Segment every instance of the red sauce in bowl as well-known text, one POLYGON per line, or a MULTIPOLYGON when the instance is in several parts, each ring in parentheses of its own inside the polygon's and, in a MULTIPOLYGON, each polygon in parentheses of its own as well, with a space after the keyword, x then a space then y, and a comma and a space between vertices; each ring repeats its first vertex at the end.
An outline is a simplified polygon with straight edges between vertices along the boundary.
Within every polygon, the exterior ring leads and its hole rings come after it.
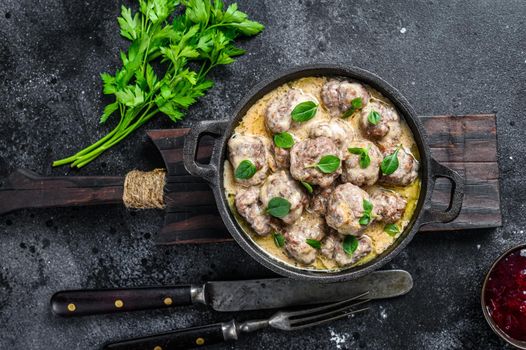
POLYGON ((507 254, 498 261, 490 272, 485 285, 484 295, 484 299, 488 313, 500 330, 511 338, 522 341, 526 341, 526 249, 524 246, 512 251, 507 254))

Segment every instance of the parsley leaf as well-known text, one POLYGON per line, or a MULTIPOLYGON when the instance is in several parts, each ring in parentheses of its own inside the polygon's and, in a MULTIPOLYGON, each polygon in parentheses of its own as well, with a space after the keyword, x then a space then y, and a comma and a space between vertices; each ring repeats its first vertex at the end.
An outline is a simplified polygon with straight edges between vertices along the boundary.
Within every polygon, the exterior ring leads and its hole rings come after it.
POLYGON ((92 145, 69 157, 53 162, 53 166, 68 164, 72 167, 80 168, 97 158, 106 150, 120 142, 131 133, 156 116, 163 114, 175 122, 184 118, 187 109, 192 105, 213 86, 213 82, 205 78, 210 71, 219 66, 234 63, 234 57, 244 54, 244 50, 235 47, 234 42, 238 37, 256 35, 264 29, 263 25, 248 19, 248 15, 238 9, 237 4, 232 4, 225 8, 223 0, 138 0, 139 12, 123 5, 120 15, 117 19, 121 36, 132 42, 127 50, 120 53, 121 67, 117 68, 114 74, 105 73, 101 74, 104 95, 113 95, 115 99, 106 106, 99 122, 104 123, 114 115, 119 114, 119 121, 113 130, 92 145))

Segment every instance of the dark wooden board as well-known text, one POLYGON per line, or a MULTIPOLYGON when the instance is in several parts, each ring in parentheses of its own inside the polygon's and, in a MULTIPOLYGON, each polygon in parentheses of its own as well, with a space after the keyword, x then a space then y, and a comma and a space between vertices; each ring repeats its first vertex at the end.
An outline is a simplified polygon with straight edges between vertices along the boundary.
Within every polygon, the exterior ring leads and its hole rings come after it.
MULTIPOLYGON (((428 135, 429 144, 434 158, 465 176, 465 193, 462 211, 458 218, 451 223, 427 225, 422 227, 422 231, 443 231, 498 227, 501 223, 499 188, 499 173, 496 154, 497 146, 495 114, 482 115, 450 116, 425 116, 421 117, 428 135)), ((157 243, 162 244, 200 243, 227 241, 232 239, 223 225, 207 184, 203 180, 189 176, 182 163, 182 148, 185 136, 189 129, 148 130, 148 135, 159 149, 168 169, 166 192, 171 199, 166 210, 165 224, 157 237, 157 243)), ((449 199, 449 183, 438 181, 433 197, 433 207, 445 207, 449 199)), ((204 161, 209 157, 212 148, 210 142, 204 140, 197 158, 204 161)))

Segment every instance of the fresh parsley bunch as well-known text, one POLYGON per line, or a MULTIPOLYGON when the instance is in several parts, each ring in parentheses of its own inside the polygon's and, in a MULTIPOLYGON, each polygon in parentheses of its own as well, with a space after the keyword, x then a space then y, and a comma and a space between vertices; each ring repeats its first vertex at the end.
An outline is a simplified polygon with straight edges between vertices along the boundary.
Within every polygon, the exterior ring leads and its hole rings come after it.
POLYGON ((120 118, 116 127, 105 136, 90 146, 70 157, 53 162, 53 167, 68 164, 74 168, 81 168, 121 141, 138 128, 161 112, 175 122, 183 118, 188 107, 213 86, 213 82, 205 78, 210 70, 219 65, 226 65, 234 62, 234 56, 244 55, 245 51, 234 46, 233 41, 240 35, 251 36, 261 32, 265 27, 259 23, 249 20, 246 14, 238 10, 237 4, 231 4, 225 10, 223 0, 139 0, 139 11, 134 14, 130 8, 123 6, 118 20, 121 35, 132 42, 127 51, 121 53, 122 67, 112 75, 105 73, 101 74, 104 94, 115 96, 115 101, 107 105, 99 121, 103 125, 110 117, 117 114, 120 118), (181 14, 172 16, 180 6, 185 7, 181 14), (160 63, 156 70, 152 67, 153 60, 160 63))

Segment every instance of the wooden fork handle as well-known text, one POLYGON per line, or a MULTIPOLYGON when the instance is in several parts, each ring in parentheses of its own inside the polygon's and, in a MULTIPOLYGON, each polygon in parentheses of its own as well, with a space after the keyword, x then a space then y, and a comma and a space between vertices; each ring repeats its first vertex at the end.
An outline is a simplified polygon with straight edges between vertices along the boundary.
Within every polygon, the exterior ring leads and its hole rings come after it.
POLYGON ((34 172, 23 169, 18 169, 8 177, 6 181, 0 187, 0 215, 19 209, 34 208, 79 206, 122 203, 124 177, 92 176, 83 176, 43 177, 34 172))

